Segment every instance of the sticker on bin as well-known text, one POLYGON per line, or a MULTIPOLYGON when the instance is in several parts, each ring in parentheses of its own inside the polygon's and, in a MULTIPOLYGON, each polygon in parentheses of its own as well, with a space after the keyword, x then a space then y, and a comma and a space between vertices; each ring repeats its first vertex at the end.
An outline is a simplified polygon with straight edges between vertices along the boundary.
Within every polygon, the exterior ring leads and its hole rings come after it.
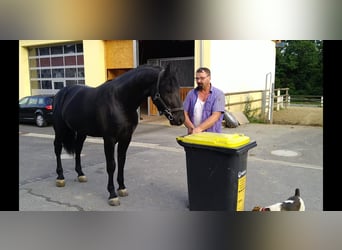
POLYGON ((233 148, 239 147, 244 145, 250 142, 250 138, 249 137, 242 134, 234 133, 236 134, 213 133, 215 132, 203 132, 201 133, 192 134, 184 136, 178 137, 176 139, 185 143, 198 144, 202 145, 218 147, 233 148))

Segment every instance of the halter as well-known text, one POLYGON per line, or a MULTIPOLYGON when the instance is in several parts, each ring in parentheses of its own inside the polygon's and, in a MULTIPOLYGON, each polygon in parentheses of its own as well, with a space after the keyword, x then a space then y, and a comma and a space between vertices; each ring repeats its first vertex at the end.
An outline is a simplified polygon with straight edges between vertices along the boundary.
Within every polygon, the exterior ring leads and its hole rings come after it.
POLYGON ((165 69, 164 69, 159 72, 158 77, 156 88, 156 92, 153 98, 153 101, 154 103, 157 107, 160 115, 164 114, 170 121, 174 119, 172 112, 177 111, 183 110, 183 107, 170 109, 165 103, 161 97, 160 93, 159 92, 159 86, 161 75, 164 73, 165 69))

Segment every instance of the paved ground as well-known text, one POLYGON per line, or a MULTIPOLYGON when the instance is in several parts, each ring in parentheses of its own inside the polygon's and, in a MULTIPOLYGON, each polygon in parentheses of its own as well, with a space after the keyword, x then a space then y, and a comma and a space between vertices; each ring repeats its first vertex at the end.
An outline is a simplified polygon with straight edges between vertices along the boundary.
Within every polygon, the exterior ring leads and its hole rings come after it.
MULTIPOLYGON (((186 133, 185 127, 172 127, 162 120, 150 121, 142 120, 134 134, 133 139, 128 151, 125 173, 126 184, 130 196, 121 199, 121 206, 113 207, 108 205, 106 187, 107 179, 102 140, 98 138, 88 138, 83 149, 83 158, 84 170, 89 180, 85 183, 79 183, 75 181, 76 174, 73 169, 73 159, 64 154, 63 162, 65 171, 66 185, 63 189, 55 187, 55 160, 53 152, 53 131, 52 127, 38 128, 28 125, 19 125, 19 159, 20 187, 19 207, 21 211, 178 211, 188 211, 188 197, 185 149, 177 143, 175 138, 186 133)), ((322 211, 323 207, 323 128, 315 126, 252 124, 248 124, 233 128, 224 128, 224 133, 241 133, 249 137, 257 142, 257 146, 248 152, 247 165, 247 178, 244 210, 248 211, 255 205, 266 206, 286 199, 293 194, 296 187, 300 188, 302 197, 305 201, 307 211, 322 211)))

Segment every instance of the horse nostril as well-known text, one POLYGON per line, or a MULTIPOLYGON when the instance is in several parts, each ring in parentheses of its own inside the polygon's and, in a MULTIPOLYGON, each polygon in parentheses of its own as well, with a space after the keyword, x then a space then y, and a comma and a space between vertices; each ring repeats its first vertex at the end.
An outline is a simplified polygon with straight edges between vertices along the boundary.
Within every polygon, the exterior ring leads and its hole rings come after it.
POLYGON ((182 117, 177 120, 177 125, 182 125, 184 123, 185 119, 182 117))
POLYGON ((185 118, 183 113, 181 114, 177 113, 174 117, 173 121, 170 121, 171 124, 179 126, 183 124, 185 122, 185 118))
POLYGON ((179 126, 183 124, 181 120, 182 119, 172 119, 174 120, 170 120, 170 124, 173 125, 179 126))

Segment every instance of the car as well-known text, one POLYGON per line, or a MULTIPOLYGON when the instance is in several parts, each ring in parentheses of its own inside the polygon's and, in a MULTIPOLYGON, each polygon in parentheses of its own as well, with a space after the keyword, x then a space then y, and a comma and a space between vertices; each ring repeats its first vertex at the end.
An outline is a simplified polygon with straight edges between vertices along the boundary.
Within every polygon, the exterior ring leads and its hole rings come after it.
POLYGON ((28 96, 24 97, 19 100, 19 123, 33 123, 39 127, 44 127, 52 124, 53 120, 53 104, 54 94, 49 94, 47 95, 36 95, 28 96))

